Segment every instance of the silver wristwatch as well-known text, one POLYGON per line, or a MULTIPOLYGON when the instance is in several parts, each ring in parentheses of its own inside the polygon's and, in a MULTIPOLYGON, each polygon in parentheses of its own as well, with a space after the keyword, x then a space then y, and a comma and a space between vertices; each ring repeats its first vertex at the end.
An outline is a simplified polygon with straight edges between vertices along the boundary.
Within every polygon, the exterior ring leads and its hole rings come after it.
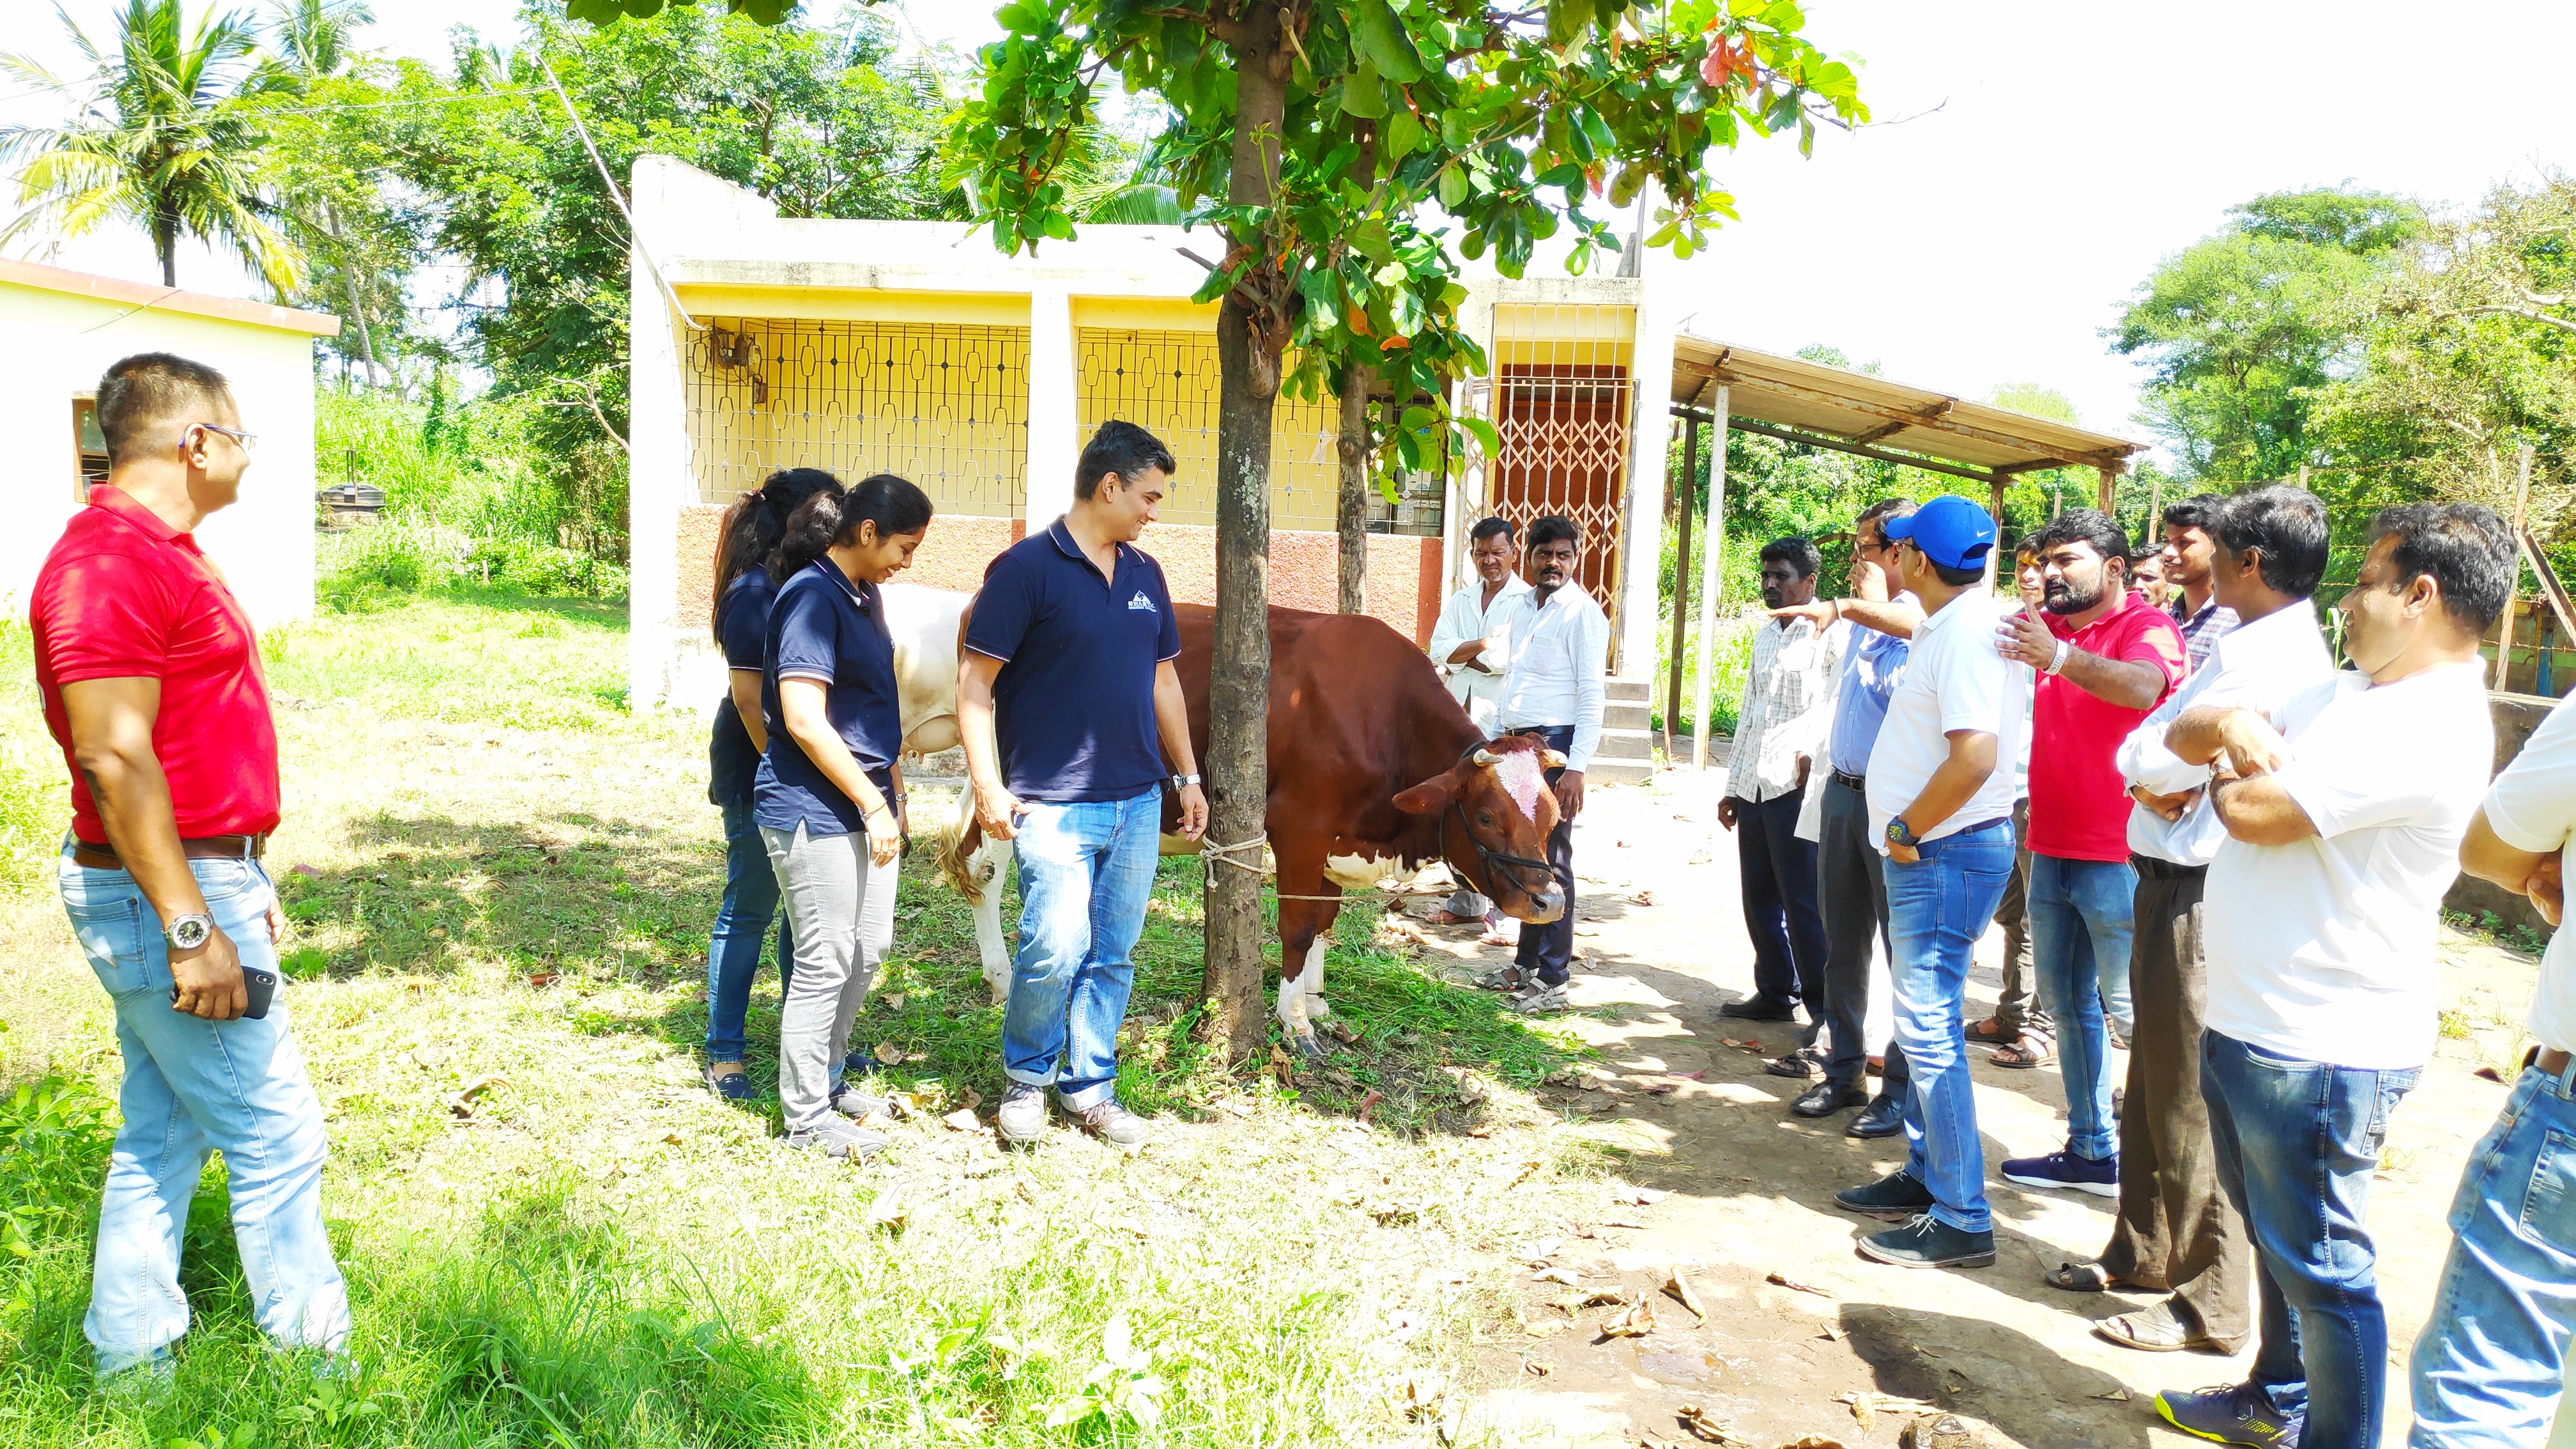
POLYGON ((201 913, 176 916, 166 925, 164 934, 170 948, 177 951, 192 951, 203 947, 211 937, 214 929, 213 917, 201 913))
POLYGON ((1175 773, 1169 777, 1170 782, 1176 792, 1185 788, 1203 783, 1201 775, 1196 773, 1182 774, 1175 773))

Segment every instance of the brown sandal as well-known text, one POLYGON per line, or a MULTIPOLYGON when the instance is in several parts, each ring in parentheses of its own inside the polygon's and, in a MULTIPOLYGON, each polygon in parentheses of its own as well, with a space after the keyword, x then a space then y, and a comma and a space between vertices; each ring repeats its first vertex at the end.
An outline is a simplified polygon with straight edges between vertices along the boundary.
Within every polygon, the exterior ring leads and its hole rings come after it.
POLYGON ((1967 1039, 1974 1043, 2009 1043, 2021 1034, 2017 1029, 2006 1027, 1998 1017, 1990 1017, 1967 1028, 1966 1033, 1967 1039))
POLYGON ((2019 1069, 2032 1069, 2044 1066, 2054 1060, 2053 1044, 2045 1037, 2025 1031, 2018 1040, 1991 1053, 1990 1060, 1997 1066, 2019 1069))
POLYGON ((2101 1293, 2114 1290, 2139 1291, 2137 1286, 2113 1279, 2099 1262, 2067 1260, 2043 1275, 2046 1285, 2065 1291, 2083 1293, 2101 1293))

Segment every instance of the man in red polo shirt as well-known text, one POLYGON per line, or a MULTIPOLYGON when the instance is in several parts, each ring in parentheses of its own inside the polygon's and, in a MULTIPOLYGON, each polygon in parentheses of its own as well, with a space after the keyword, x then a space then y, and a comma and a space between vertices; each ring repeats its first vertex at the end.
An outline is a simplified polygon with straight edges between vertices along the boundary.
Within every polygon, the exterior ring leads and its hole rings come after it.
POLYGON ((2002 652, 2040 672, 2032 719, 2027 907, 2033 965, 2043 1002, 2056 1017, 2070 1122, 2064 1151, 2003 1163, 2005 1180, 2027 1186, 2068 1188, 2110 1198, 2119 1193, 2118 1155, 2107 1064, 2114 1035, 2124 1046, 2132 1026, 2128 983, 2136 881, 2126 838, 2131 802, 2115 759, 2120 742, 2177 686, 2186 671, 2184 642, 2172 618, 2127 588, 2128 537, 2115 521, 2096 510, 2075 508, 2031 536, 2042 568, 2045 615, 2036 618, 2028 608, 2004 618, 1998 632, 2002 652))
POLYGON ((165 1380, 189 1316, 177 1273, 189 1202, 211 1149, 224 1152, 240 1258, 262 1328, 282 1347, 338 1352, 350 1329, 347 1294, 323 1227, 318 1190, 327 1144, 321 1113, 276 990, 279 910, 260 856, 280 813, 276 740, 253 628, 222 574, 192 536, 202 519, 236 500, 252 447, 223 377, 211 367, 167 354, 140 354, 112 365, 98 387, 96 410, 112 469, 48 555, 33 590, 35 665, 48 723, 71 768, 74 818, 57 879, 76 936, 115 1008, 124 1069, 119 1130, 103 1196, 86 1330, 100 1379, 165 1380))

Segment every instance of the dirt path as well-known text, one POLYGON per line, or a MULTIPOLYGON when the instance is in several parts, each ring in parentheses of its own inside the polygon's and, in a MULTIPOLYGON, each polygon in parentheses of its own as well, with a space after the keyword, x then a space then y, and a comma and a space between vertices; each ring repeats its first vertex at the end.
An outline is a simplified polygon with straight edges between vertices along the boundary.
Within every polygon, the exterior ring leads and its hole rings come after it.
MULTIPOLYGON (((1571 1223, 1547 1261, 1576 1282, 1543 1281, 1525 1267, 1524 1331, 1504 1324, 1486 1352, 1483 1412, 1511 1445, 1693 1443, 1678 1414, 1692 1404, 1760 1449, 1818 1433, 1858 1446, 1895 1444, 1910 1411, 1880 1411, 1867 1429, 1839 1396, 1874 1394, 1929 1401, 1987 1426, 1991 1443, 2033 1447, 2179 1445, 2196 1442, 2161 1426, 2148 1404, 2154 1391, 2241 1379, 2247 1360, 2134 1353, 2092 1335, 2091 1322, 2153 1299, 2065 1295, 2040 1282, 2057 1261, 2099 1253, 2110 1233, 2110 1203, 2083 1195, 2015 1189, 1994 1175, 1998 1161, 2063 1144, 2062 1086, 2055 1070, 2005 1072, 1972 1052, 2000 1259, 1992 1269, 1951 1272, 1893 1270, 1859 1258, 1853 1242, 1878 1226, 1834 1210, 1830 1193, 1902 1165, 1902 1140, 1863 1143, 1842 1136, 1843 1117, 1808 1125, 1785 1110, 1799 1085, 1761 1073, 1762 1052, 1724 1044, 1781 1030, 1719 1019, 1717 1006, 1751 990, 1751 954, 1739 913, 1734 845, 1714 824, 1719 775, 1677 771, 1653 786, 1596 790, 1578 832, 1578 872, 1585 880, 1573 1027, 1602 1054, 1592 1086, 1553 1088, 1546 1094, 1627 1159, 1623 1172, 1652 1204, 1604 1202, 1592 1222, 1571 1223), (1551 1302, 1599 1286, 1650 1298, 1659 1327, 1646 1337, 1598 1339, 1615 1306, 1568 1314, 1551 1302), (1709 1315, 1704 1323, 1659 1289, 1669 1268, 1680 1267, 1709 1315)), ((2442 989, 2451 1018, 2435 1062, 2398 1114, 2370 1209, 2392 1329, 2393 1381, 2426 1314, 2447 1238, 2443 1219, 2466 1152, 2495 1114, 2506 1088, 2472 1074, 2509 1054, 2536 969, 2530 959, 2445 932, 2442 989)), ((1970 987, 1980 1003, 1994 1000, 2000 935, 1989 933, 1970 987)), ((1433 932, 1435 946, 1465 965, 1489 957, 1463 932, 1433 932)), ((2403 1388, 2385 1442, 2404 1442, 2403 1388)))

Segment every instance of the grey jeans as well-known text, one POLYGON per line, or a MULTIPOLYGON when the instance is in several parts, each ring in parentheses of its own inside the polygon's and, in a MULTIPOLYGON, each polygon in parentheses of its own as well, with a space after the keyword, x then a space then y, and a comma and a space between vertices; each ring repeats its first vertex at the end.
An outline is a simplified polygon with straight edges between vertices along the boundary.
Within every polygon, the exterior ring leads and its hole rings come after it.
POLYGON ((866 834, 814 835, 802 824, 792 832, 764 826, 761 832, 791 925, 795 958, 782 1009, 779 1052, 779 1090, 784 1125, 789 1132, 815 1127, 828 1119, 853 1023, 890 943, 896 880, 894 868, 876 869, 869 863, 866 834))

